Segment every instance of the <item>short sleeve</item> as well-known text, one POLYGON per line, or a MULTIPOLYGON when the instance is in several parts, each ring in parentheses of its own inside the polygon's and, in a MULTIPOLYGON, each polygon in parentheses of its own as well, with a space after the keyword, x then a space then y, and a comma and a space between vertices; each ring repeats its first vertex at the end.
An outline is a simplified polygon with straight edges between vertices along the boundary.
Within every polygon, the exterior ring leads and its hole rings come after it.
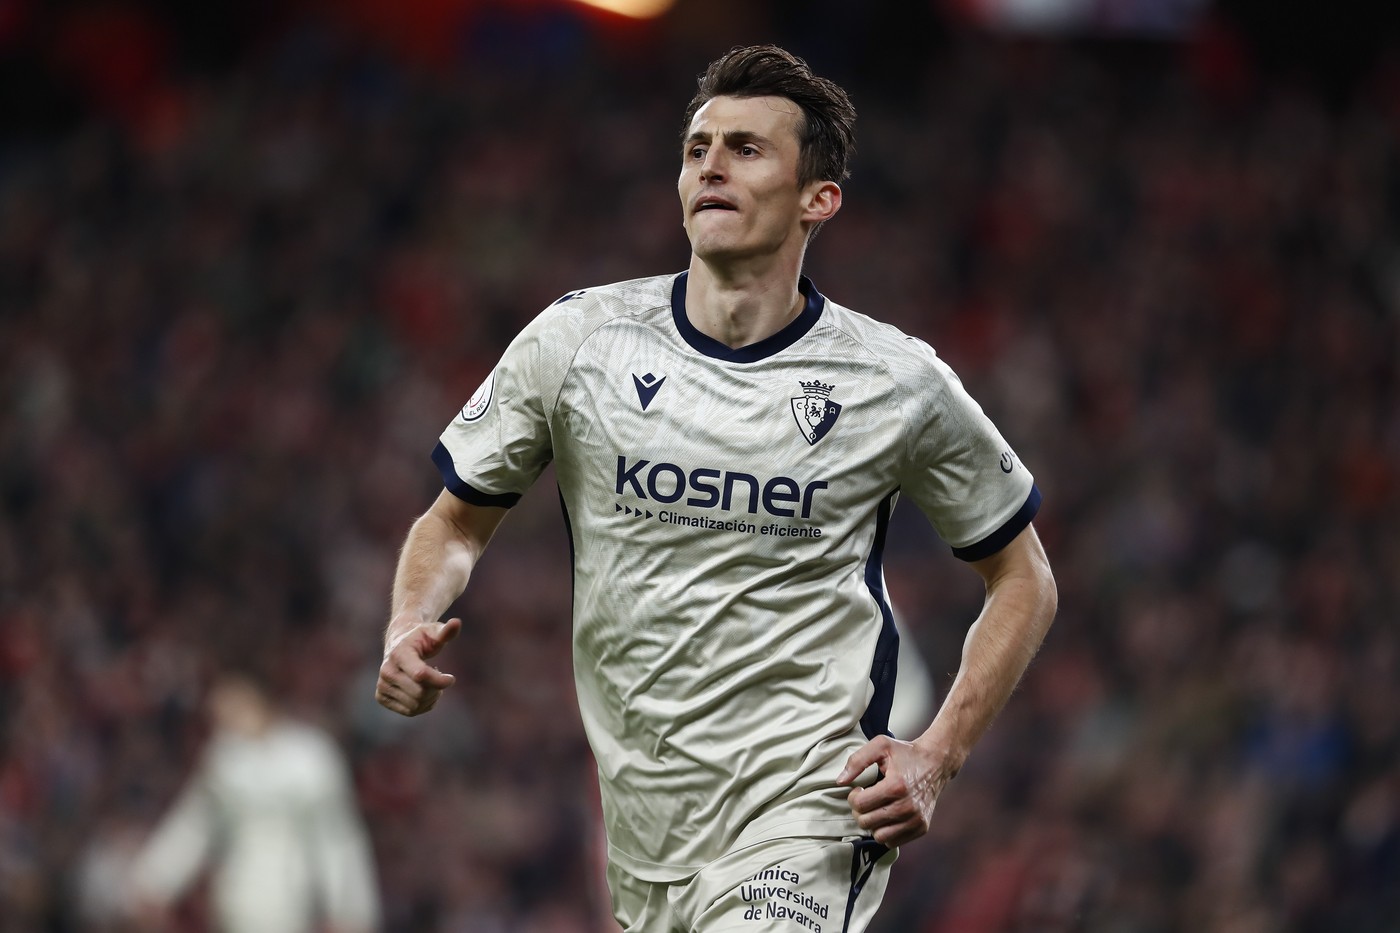
POLYGON ((432 455, 447 489, 459 498, 476 505, 512 507, 553 458, 550 418, 571 354, 552 309, 547 309, 514 339, 495 368, 442 433, 432 455))
POLYGON ((909 454, 900 490, 920 507, 943 539, 960 559, 974 561, 995 554, 1032 522, 1042 499, 1032 475, 975 400, 968 394, 957 375, 927 345, 912 339, 914 358, 904 393, 908 403, 909 454))

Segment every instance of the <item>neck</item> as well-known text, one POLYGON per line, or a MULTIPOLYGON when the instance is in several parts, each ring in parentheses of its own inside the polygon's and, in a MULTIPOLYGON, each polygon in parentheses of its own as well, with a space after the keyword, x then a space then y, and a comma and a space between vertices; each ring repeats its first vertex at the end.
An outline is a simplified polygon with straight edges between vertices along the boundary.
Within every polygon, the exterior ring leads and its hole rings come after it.
POLYGON ((722 269, 692 255, 686 292, 686 315, 697 330, 733 349, 756 343, 778 332, 800 314, 805 302, 798 288, 800 263, 761 271, 722 269))

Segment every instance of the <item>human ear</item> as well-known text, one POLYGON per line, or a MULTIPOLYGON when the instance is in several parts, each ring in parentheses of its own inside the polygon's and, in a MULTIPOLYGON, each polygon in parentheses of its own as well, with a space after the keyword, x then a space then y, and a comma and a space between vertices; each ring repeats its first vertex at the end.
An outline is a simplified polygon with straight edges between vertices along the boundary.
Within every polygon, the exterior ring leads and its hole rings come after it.
POLYGON ((830 181, 811 182, 806 191, 802 219, 805 223, 820 224, 831 218, 839 211, 842 201, 842 190, 837 183, 830 181))

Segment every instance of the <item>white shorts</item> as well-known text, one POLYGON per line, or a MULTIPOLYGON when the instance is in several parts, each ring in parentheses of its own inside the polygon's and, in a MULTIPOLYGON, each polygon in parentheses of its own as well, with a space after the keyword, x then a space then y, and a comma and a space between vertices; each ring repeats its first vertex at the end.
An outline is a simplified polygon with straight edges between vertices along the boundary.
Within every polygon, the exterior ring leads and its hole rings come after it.
POLYGON ((827 838, 800 837, 765 840, 725 854, 690 877, 676 882, 644 882, 609 863, 607 876, 615 917, 627 933, 863 933, 880 905, 897 853, 867 837, 827 838))

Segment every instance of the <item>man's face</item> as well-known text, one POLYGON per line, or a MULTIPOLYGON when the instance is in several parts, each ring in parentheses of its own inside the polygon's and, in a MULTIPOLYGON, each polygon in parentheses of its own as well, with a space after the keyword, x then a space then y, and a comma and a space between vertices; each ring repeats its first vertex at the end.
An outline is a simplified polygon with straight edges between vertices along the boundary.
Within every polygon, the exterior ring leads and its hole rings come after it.
POLYGON ((685 226, 694 253, 703 260, 736 260, 776 253, 786 246, 804 247, 806 235, 802 222, 809 208, 811 194, 821 183, 814 182, 799 189, 797 178, 800 145, 797 132, 802 112, 794 102, 782 97, 722 97, 713 98, 697 111, 687 133, 678 185, 685 226))

